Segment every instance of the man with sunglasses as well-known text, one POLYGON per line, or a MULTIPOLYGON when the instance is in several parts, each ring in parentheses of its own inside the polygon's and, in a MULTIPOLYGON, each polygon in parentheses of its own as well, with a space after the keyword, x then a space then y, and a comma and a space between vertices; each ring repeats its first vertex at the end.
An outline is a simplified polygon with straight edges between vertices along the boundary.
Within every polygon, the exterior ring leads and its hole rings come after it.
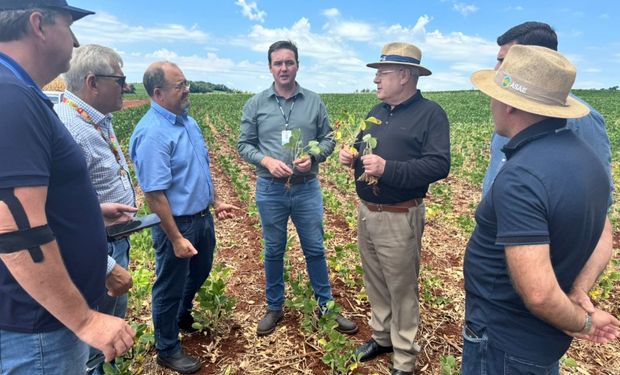
MULTIPOLYGON (((100 205, 89 178, 83 154, 53 110, 51 102, 40 88, 68 69, 73 48, 80 45, 71 31, 71 23, 93 12, 69 6, 65 0, 0 0, 0 131, 0 288, 0 372, 21 375, 55 375, 83 373, 88 356, 88 345, 101 350, 108 361, 126 352, 133 343, 134 332, 122 319, 97 312, 93 309, 105 293, 106 238, 100 205)), ((104 210, 104 218, 113 219, 116 213, 104 210)))
MULTIPOLYGON (((123 102, 122 95, 126 88, 125 79, 121 68, 123 64, 121 57, 112 49, 97 45, 85 45, 74 50, 70 69, 64 75, 66 87, 62 101, 56 108, 57 113, 84 154, 91 181, 100 203, 120 203, 135 208, 135 195, 125 158, 115 134, 112 124, 112 113, 121 109, 123 102)), ((97 308, 99 312, 124 318, 126 313, 128 300, 127 292, 132 285, 132 278, 127 269, 129 261, 129 243, 128 236, 117 240, 109 239, 107 244, 108 256, 106 275, 106 285, 108 292, 100 302, 97 308)), ((90 360, 103 356, 100 351, 91 347, 90 360)), ((98 375, 103 374, 102 363, 92 372, 98 375)))

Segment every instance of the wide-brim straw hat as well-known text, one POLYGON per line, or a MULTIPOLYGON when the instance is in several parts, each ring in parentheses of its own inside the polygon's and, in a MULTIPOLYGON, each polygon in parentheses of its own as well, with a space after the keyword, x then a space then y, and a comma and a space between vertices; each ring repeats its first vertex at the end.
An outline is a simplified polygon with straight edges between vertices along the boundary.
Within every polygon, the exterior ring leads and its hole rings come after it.
POLYGON ((387 65, 403 65, 417 68, 419 71, 419 75, 423 76, 427 76, 432 74, 430 70, 421 65, 420 65, 422 54, 419 48, 412 44, 399 42, 384 44, 379 62, 366 64, 368 67, 377 68, 387 65))
POLYGON ((578 118, 589 114, 589 107, 569 96, 570 91, 576 76, 575 66, 567 59, 556 51, 538 46, 517 45, 511 47, 505 57, 502 64, 497 70, 484 70, 473 73, 470 81, 485 94, 503 103, 529 113, 556 118, 578 118))

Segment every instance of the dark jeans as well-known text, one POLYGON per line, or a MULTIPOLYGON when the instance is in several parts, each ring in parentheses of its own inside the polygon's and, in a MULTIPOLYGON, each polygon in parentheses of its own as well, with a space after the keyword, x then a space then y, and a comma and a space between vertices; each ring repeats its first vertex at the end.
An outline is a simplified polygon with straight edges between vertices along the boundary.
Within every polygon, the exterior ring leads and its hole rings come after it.
POLYGON ((152 235, 155 252, 155 262, 156 280, 153 286, 152 297, 152 311, 157 352, 165 356, 172 355, 182 349, 178 338, 179 331, 178 320, 181 315, 191 310, 193 298, 209 275, 212 266, 214 250, 216 243, 213 219, 210 213, 204 216, 191 216, 175 217, 175 221, 179 230, 185 238, 189 240, 197 250, 198 254, 190 258, 179 258, 175 256, 172 244, 159 225, 152 228, 152 235))
POLYGON ((314 179, 305 183, 293 185, 288 188, 282 183, 259 177, 256 183, 256 202, 260 215, 264 240, 265 270, 265 277, 266 281, 265 292, 269 310, 279 310, 283 307, 285 298, 284 275, 284 257, 287 240, 287 227, 290 216, 297 231, 305 258, 307 271, 315 296, 320 306, 324 306, 329 301, 333 299, 328 274, 323 243, 323 201, 319 181, 314 179))
POLYGON ((461 375, 553 375, 559 375, 559 360, 549 364, 542 364, 526 359, 513 356, 488 344, 488 338, 486 333, 479 334, 466 325, 463 330, 463 339, 464 343, 463 348, 461 375))

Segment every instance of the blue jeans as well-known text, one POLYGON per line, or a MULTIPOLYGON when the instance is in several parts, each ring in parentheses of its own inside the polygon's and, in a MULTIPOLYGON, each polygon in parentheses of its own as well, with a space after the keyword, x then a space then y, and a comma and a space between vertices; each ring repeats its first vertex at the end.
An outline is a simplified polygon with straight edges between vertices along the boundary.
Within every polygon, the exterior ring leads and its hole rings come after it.
POLYGON ((193 298, 209 275, 213 261, 213 256, 216 243, 213 219, 210 213, 204 216, 187 216, 175 217, 176 224, 183 237, 190 241, 199 253, 191 258, 179 258, 175 256, 172 244, 160 226, 152 227, 152 237, 155 250, 155 262, 156 280, 152 289, 152 312, 155 334, 156 348, 160 355, 167 356, 172 355, 181 350, 178 334, 179 334, 178 319, 184 314, 191 311, 193 298))
POLYGON ((295 225, 306 261, 306 267, 315 296, 320 306, 324 306, 329 301, 333 299, 330 286, 323 244, 324 231, 323 226, 323 202, 319 182, 316 178, 303 184, 291 185, 288 189, 284 184, 266 178, 258 177, 256 184, 256 202, 261 219, 264 244, 265 271, 266 285, 265 290, 268 309, 273 310, 281 310, 284 303, 284 265, 283 261, 287 239, 287 224, 290 217, 295 225))
POLYGON ((461 375, 499 375, 504 374, 509 375, 559 375, 559 360, 549 364, 542 364, 526 359, 513 356, 503 351, 488 345, 488 339, 486 332, 481 334, 474 331, 466 324, 463 330, 463 342, 464 340, 461 370, 461 375))
MULTIPOLYGON (((126 314, 128 302, 128 295, 126 294, 116 297, 111 297, 106 293, 97 307, 97 311, 120 318, 124 318, 126 314)), ((108 255, 112 257, 118 265, 126 269, 128 268, 129 260, 129 253, 130 245, 128 237, 111 242, 108 242, 108 255)), ((90 348, 89 360, 102 355, 102 354, 98 349, 90 348)), ((103 375, 103 368, 101 364, 100 366, 90 373, 96 375, 103 375)))
POLYGON ((22 333, 0 330, 0 375, 51 375, 85 374, 88 355, 88 346, 80 340, 69 329, 63 328, 55 331, 40 333, 22 333))

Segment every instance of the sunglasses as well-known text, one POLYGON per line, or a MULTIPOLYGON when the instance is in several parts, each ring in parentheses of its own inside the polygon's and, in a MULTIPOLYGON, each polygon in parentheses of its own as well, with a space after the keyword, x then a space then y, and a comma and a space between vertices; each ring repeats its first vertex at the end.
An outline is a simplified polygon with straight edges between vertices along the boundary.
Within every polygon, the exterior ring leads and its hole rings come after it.
POLYGON ((112 75, 100 75, 96 74, 95 77, 102 78, 114 78, 116 83, 120 85, 122 87, 124 87, 126 83, 126 76, 112 75))

